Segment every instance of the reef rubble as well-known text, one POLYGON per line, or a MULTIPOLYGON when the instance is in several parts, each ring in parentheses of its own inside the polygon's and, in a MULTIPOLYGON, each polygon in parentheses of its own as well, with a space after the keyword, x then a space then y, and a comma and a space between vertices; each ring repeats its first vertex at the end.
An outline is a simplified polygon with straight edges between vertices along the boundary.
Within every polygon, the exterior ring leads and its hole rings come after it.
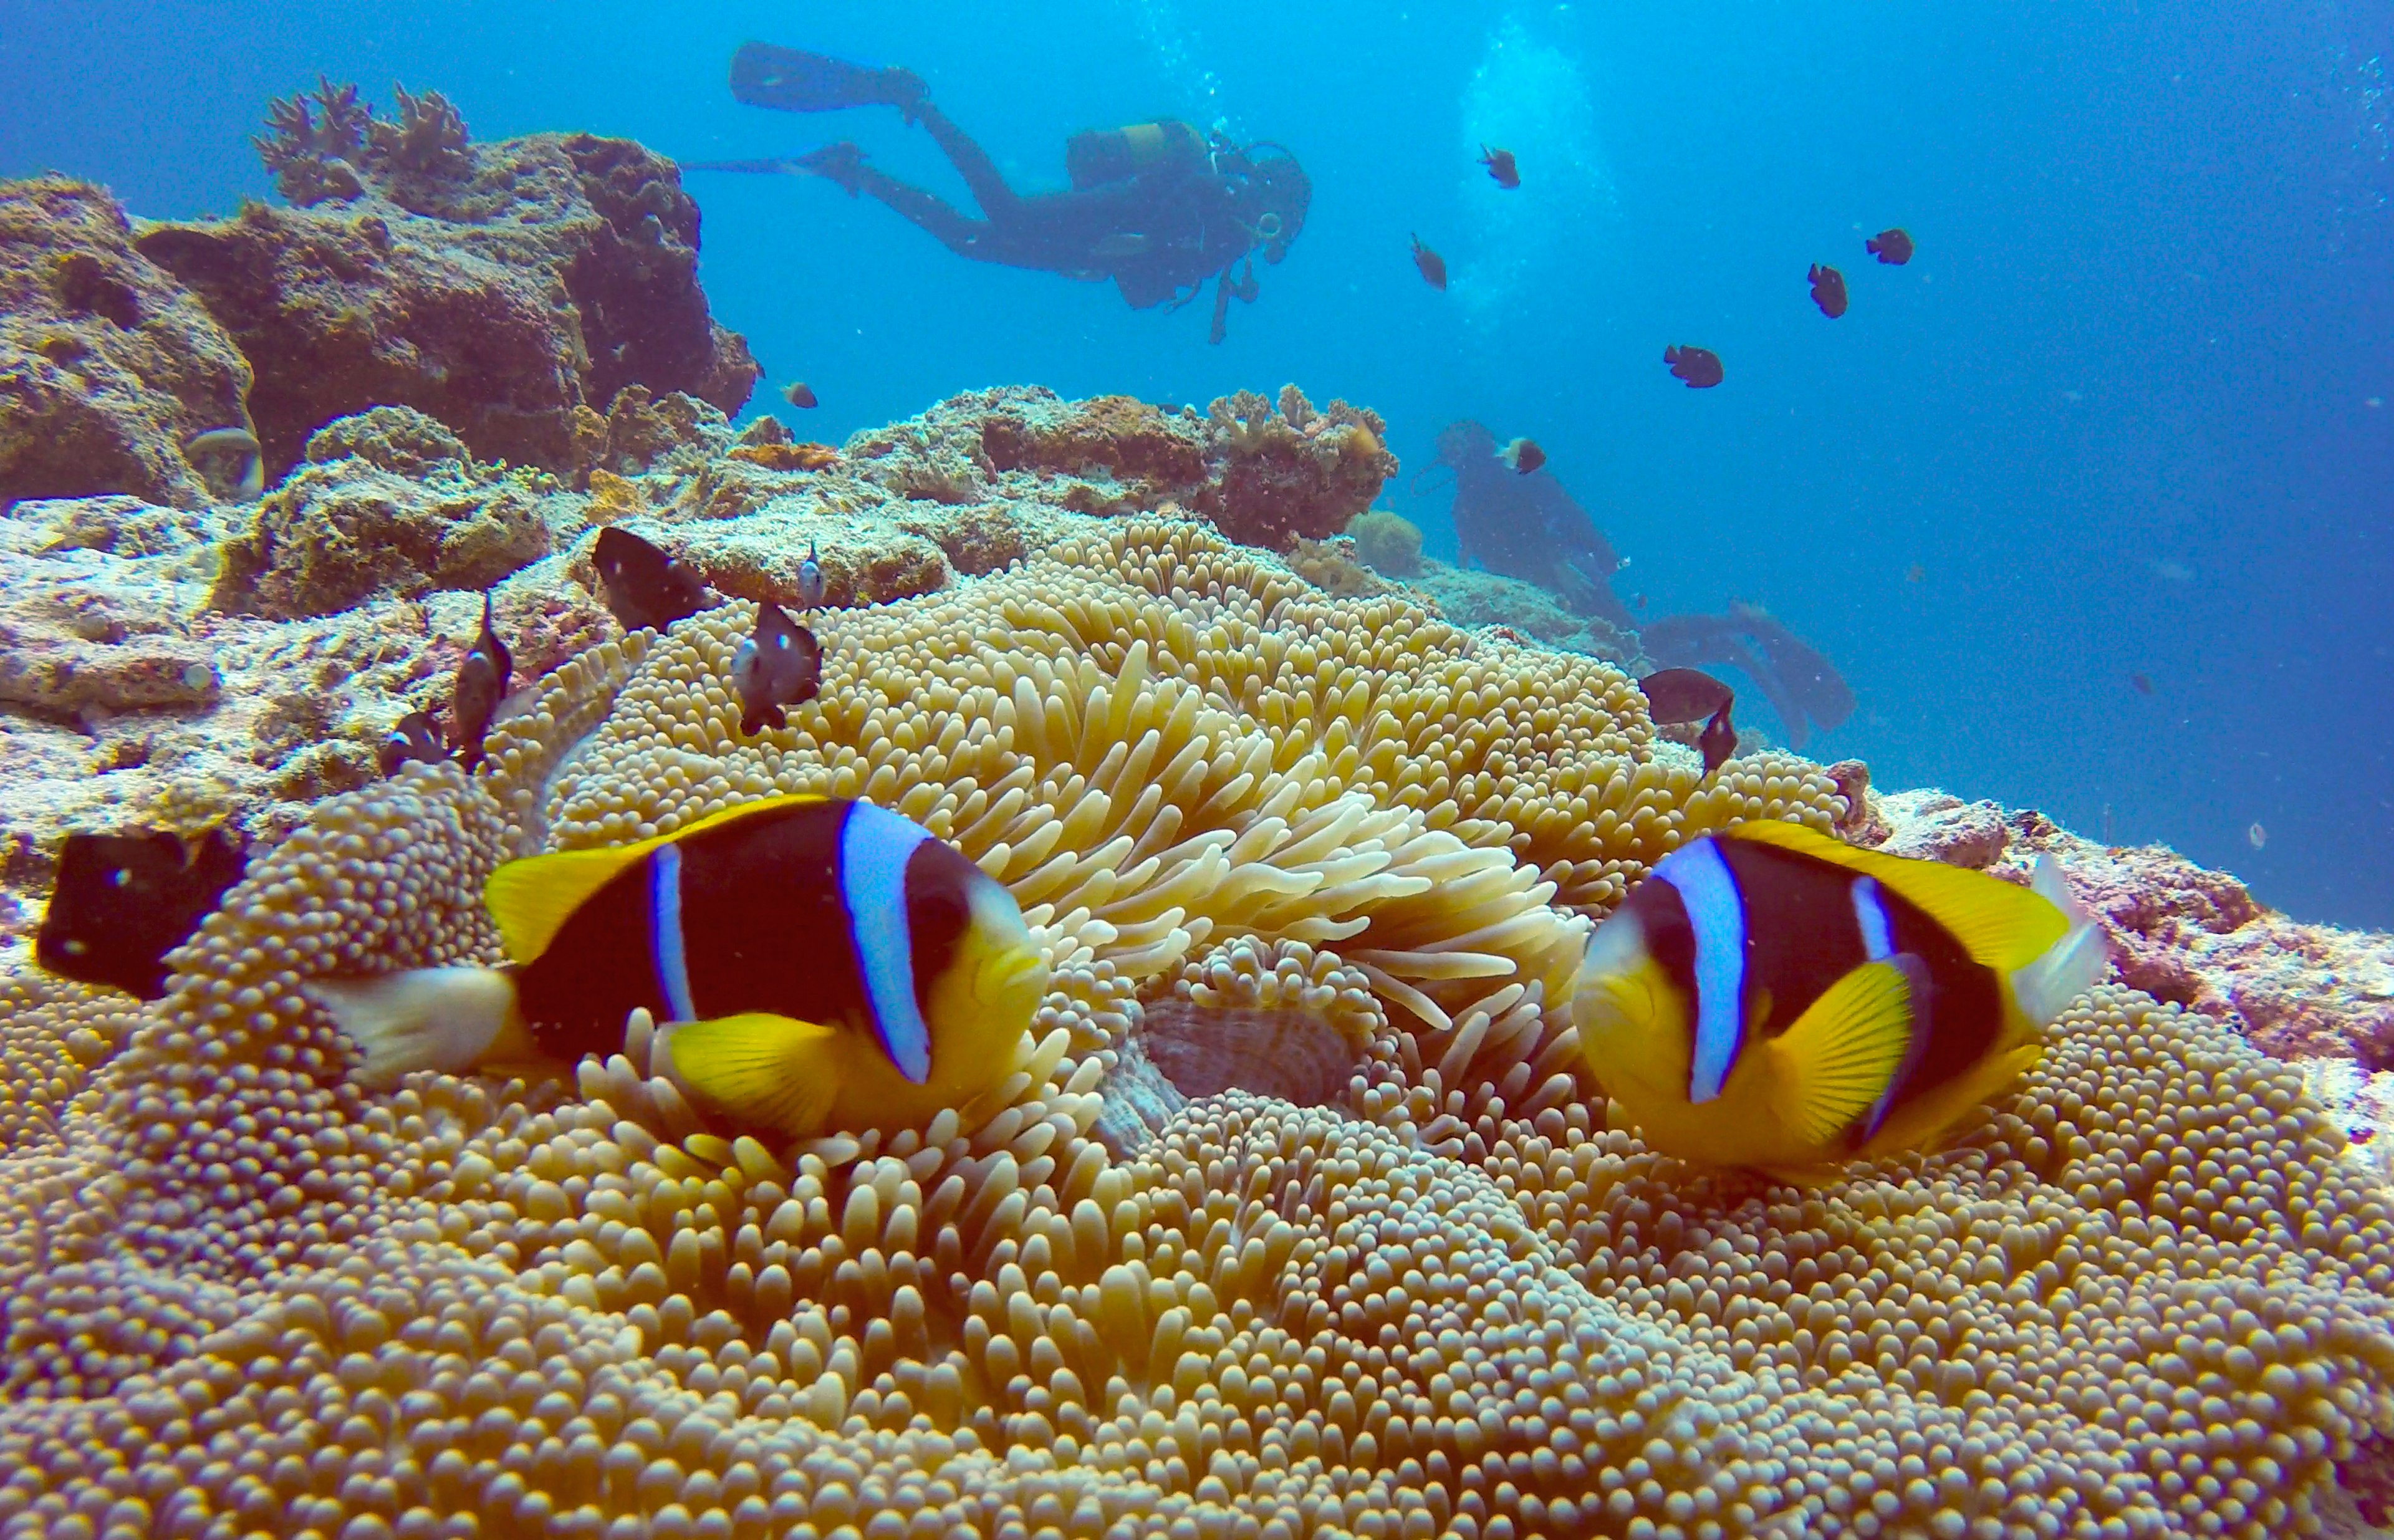
POLYGON ((822 447, 690 396, 626 387, 585 432, 578 475, 496 466, 433 412, 384 405, 320 426, 264 501, 21 500, 0 520, 0 770, 11 941, 0 959, 0 1533, 673 1535, 2278 1535, 2378 1515, 2394 1428, 2394 1194, 2309 1066, 2378 1052, 2366 962, 2394 942, 2295 927, 2173 855, 2092 846, 2033 813, 1870 786, 1867 770, 1751 744, 1713 777, 1654 728, 1624 668, 1467 612, 1451 592, 1366 573, 1336 537, 1393 468, 1366 414, 1237 397, 1212 413, 996 389, 822 447), (659 1072, 650 1021, 561 1081, 424 1074, 368 1094, 302 979, 497 956, 479 883, 508 855, 620 842, 774 790, 865 796, 925 823, 1014 891, 1053 977, 1013 1076, 991 1104, 787 1146, 716 1122, 659 1072), (1559 1006, 1591 921, 1686 838, 1742 818, 1794 818, 1891 849, 2020 875, 2047 850, 2105 921, 2121 969, 2053 1026, 2045 1062, 1941 1152, 1864 1165, 1808 1192, 1663 1160, 1617 1122, 1559 1006), (136 819, 191 830, 227 818, 250 831, 254 862, 150 1004, 39 974, 23 947, 63 833, 136 819), (375 769, 372 747, 403 710, 438 709, 487 586, 522 678, 480 768, 375 769), (760 599, 791 604, 808 548, 825 572, 821 695, 752 738, 725 679, 760 599), (625 634, 597 600, 589 550, 604 525, 633 528, 692 566, 721 602, 667 629, 625 634))

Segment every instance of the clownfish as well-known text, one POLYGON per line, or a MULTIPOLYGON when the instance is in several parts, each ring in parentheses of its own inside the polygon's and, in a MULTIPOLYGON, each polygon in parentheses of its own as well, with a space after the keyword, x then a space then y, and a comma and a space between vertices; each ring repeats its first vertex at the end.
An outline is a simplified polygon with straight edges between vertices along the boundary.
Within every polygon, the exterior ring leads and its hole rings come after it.
POLYGON ((1049 975, 1011 895, 962 853, 903 816, 864 802, 785 795, 713 814, 672 834, 625 845, 510 861, 489 877, 483 895, 510 960, 505 967, 435 967, 306 986, 364 1054, 355 1080, 386 1087, 408 1072, 551 1063, 620 1052, 627 1013, 644 1007, 654 1017, 674 1079, 743 1125, 795 1136, 920 1122, 943 1108, 963 1106, 1009 1074, 1049 975))
POLYGON ((1998 1095, 2039 1059, 2043 1030, 2107 965, 2099 929, 2072 901, 2050 857, 2040 860, 2032 890, 1970 870, 1857 849, 1797 824, 1764 820, 1700 837, 1664 858, 1590 937, 1573 989, 1572 1007, 1586 1065, 1655 1150, 1698 1165, 1753 1168, 1798 1184, 1831 1177, 1842 1162, 1934 1147, 1972 1109, 1998 1095))

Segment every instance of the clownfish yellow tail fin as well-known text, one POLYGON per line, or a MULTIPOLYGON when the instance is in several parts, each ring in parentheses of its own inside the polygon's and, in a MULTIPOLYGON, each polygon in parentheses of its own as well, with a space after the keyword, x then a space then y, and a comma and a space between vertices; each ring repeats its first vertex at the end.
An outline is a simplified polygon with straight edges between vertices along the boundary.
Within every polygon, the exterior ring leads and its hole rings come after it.
POLYGON ((838 1084, 834 1028, 773 1014, 750 1013, 670 1026, 663 1043, 674 1073, 688 1087, 743 1123, 803 1138, 820 1132, 832 1105, 838 1084))
POLYGON ((2100 980, 2110 963, 2104 935, 2089 911, 2071 895, 2058 862, 2048 853, 2039 855, 2032 883, 2032 889, 2061 912, 2069 926, 2062 937, 2036 958, 2013 971, 2010 980, 2013 994, 2022 1013, 2040 1028, 2053 1020, 2078 996, 2100 980))
POLYGON ((1884 961, 1854 968, 1821 995, 1789 1028, 1766 1045, 1773 1059, 1771 1079, 1775 1110, 1787 1129, 1825 1152, 1885 1094, 1905 1058, 1912 1032, 1911 986, 1902 968, 1884 961))
POLYGON ((514 980, 506 970, 460 966, 414 969, 363 978, 309 980, 302 987, 364 1054, 364 1063, 351 1073, 355 1082, 372 1088, 388 1088, 408 1073, 429 1070, 459 1073, 492 1062, 533 1063, 542 1059, 519 1012, 514 980))

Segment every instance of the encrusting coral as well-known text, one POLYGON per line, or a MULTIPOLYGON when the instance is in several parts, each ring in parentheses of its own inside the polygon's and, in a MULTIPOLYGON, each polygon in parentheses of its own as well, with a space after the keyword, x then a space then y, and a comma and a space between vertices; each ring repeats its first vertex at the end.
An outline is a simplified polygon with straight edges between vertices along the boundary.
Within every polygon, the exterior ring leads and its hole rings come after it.
POLYGON ((1193 525, 1126 520, 984 580, 874 610, 823 614, 823 691, 782 730, 742 741, 726 676, 745 603, 585 652, 494 733, 483 776, 428 765, 317 806, 178 954, 175 993, 152 1007, 49 981, 14 981, 0 1024, 0 1267, 10 1373, 0 1419, 0 1533, 680 1535, 2254 1535, 2313 1528, 2335 1477, 2394 1433, 2394 1222, 2292 1076, 2204 1018, 2107 986, 2056 1023, 2045 1061, 1946 1153, 1863 1167, 1805 1195, 1690 1171, 1645 1152, 1571 1072, 1576 1035, 1549 1011, 1594 908, 1693 831, 1743 816, 1834 822, 1850 811, 1825 772, 1790 758, 1739 759, 1711 783, 1654 742, 1633 687, 1606 665, 1454 631, 1397 598, 1334 601, 1193 525), (384 1097, 345 1082, 346 1046, 295 985, 303 977, 495 956, 479 878, 506 854, 646 835, 775 788, 862 794, 923 821, 1009 884, 1056 967, 1054 988, 994 1108, 778 1149, 706 1123, 652 1062, 649 1022, 563 1086, 420 1074, 384 1097), (1210 1013, 1296 1012, 1352 1063, 1312 1106, 1225 1079, 1114 1154, 1095 1132, 1151 1030, 1202 1048, 1210 1013))

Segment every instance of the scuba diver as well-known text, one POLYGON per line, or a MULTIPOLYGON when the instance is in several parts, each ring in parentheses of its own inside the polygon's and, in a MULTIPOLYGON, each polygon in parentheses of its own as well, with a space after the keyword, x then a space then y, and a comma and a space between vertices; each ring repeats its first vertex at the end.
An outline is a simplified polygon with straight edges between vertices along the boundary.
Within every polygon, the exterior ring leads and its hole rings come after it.
POLYGON ((909 70, 870 68, 804 51, 752 42, 735 53, 730 81, 734 97, 743 104, 796 112, 822 112, 866 105, 890 106, 927 129, 963 178, 982 215, 972 218, 934 194, 870 165, 855 143, 841 141, 796 157, 689 164, 683 169, 812 175, 882 202, 966 257, 1094 281, 1111 279, 1132 308, 1180 308, 1216 280, 1210 342, 1223 341, 1229 300, 1256 298, 1253 253, 1277 265, 1302 227, 1310 197, 1310 180, 1286 149, 1267 141, 1239 146, 1218 129, 1207 135, 1180 121, 1164 121, 1072 135, 1065 147, 1070 191, 1020 193, 1011 189, 989 156, 929 101, 924 81, 909 70))

